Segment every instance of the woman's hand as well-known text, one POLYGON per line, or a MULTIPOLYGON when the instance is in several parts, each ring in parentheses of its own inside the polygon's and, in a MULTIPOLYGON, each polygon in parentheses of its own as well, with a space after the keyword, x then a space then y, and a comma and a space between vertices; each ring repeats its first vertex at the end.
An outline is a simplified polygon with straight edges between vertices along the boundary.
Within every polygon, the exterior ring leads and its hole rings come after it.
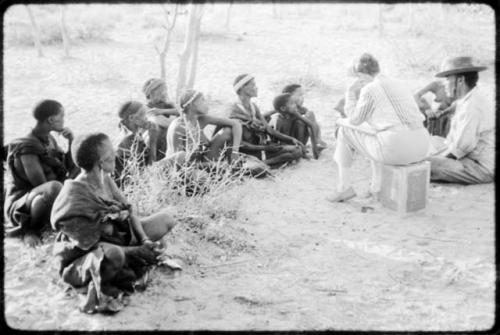
POLYGON ((370 82, 374 79, 373 78, 368 76, 361 76, 355 80, 348 88, 348 90, 349 92, 354 94, 356 98, 359 97, 360 91, 360 90, 370 82))

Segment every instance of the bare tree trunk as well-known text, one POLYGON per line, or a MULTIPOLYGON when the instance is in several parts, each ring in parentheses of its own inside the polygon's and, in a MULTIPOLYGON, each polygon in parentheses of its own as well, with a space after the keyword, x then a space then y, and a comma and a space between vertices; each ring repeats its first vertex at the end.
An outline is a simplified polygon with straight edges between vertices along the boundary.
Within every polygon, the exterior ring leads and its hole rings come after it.
POLYGON ((172 22, 170 22, 169 16, 169 12, 164 9, 165 19, 167 24, 163 26, 166 30, 166 35, 163 46, 161 50, 155 45, 155 49, 159 55, 160 69, 160 75, 161 79, 166 80, 166 72, 165 59, 170 47, 172 33, 175 26, 178 14, 178 9, 179 5, 177 3, 175 6, 172 22))
POLYGON ((36 49, 38 53, 38 57, 43 57, 42 44, 41 45, 40 31, 30 7, 27 4, 25 7, 28 13, 31 22, 32 28, 32 32, 36 49))
POLYGON ((231 11, 233 3, 232 0, 229 4, 229 5, 226 12, 225 29, 228 30, 230 29, 230 25, 231 11))
POLYGON ((196 21, 195 28, 195 32, 193 36, 192 50, 190 67, 189 78, 187 86, 188 89, 193 89, 197 70, 197 68, 198 52, 201 26, 201 17, 199 17, 196 21))
MULTIPOLYGON (((188 86, 186 82, 188 77, 188 73, 187 72, 190 58, 193 52, 193 46, 197 29, 197 24, 199 25, 201 18, 202 13, 203 5, 195 4, 191 4, 189 11, 189 16, 186 34, 185 37, 183 49, 179 57, 179 69, 177 86, 176 93, 176 97, 178 102, 182 91, 188 86)), ((193 67, 190 69, 193 70, 193 67)))
POLYGON ((409 4, 408 2, 408 18, 409 16, 408 25, 408 31, 412 36, 414 32, 414 4, 410 2, 409 4))
POLYGON ((379 3, 381 4, 378 4, 378 31, 379 37, 382 37, 384 35, 384 31, 383 14, 383 4, 379 3))
POLYGON ((446 23, 446 10, 445 5, 444 3, 440 3, 440 18, 443 25, 446 23))
POLYGON ((276 1, 272 1, 273 14, 273 18, 277 19, 281 19, 281 16, 279 10, 277 8, 278 4, 277 6, 276 1))
POLYGON ((60 27, 65 55, 65 57, 69 58, 70 56, 70 44, 69 37, 67 31, 65 19, 65 6, 61 4, 60 11, 60 27))

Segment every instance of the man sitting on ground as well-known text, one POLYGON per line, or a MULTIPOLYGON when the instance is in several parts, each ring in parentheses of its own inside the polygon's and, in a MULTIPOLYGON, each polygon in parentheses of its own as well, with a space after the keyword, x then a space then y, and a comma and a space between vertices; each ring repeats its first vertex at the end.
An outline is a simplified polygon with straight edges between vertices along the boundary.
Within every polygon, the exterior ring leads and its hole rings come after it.
MULTIPOLYGON (((321 129, 318 123, 317 123, 315 114, 304 106, 304 92, 302 86, 298 84, 291 84, 283 87, 282 93, 289 93, 291 96, 294 103, 296 104, 298 113, 302 115, 309 120, 312 124, 316 135, 314 136, 319 152, 327 148, 327 144, 321 139, 321 129)), ((299 135, 299 139, 302 143, 306 144, 309 137, 311 136, 311 143, 312 141, 312 128, 306 123, 301 119, 297 121, 295 128, 299 135)))
POLYGON ((121 105, 118 115, 120 118, 119 126, 122 138, 119 141, 116 158, 115 182, 121 187, 124 182, 130 175, 131 170, 135 167, 140 168, 151 164, 157 160, 157 142, 159 131, 158 125, 146 119, 146 113, 147 107, 140 102, 136 101, 129 101, 121 105), (147 133, 147 142, 145 139, 145 133, 147 133))
POLYGON ((447 92, 451 98, 457 99, 455 114, 452 119, 449 133, 445 139, 435 136, 431 138, 434 149, 433 156, 429 159, 431 164, 431 180, 467 184, 489 183, 493 181, 495 160, 495 128, 494 109, 491 101, 486 98, 477 86, 478 72, 486 69, 486 67, 475 65, 472 57, 455 57, 445 59, 442 64, 441 71, 435 76, 446 78, 446 86, 447 92))
POLYGON ((15 140, 10 143, 7 158, 8 169, 12 177, 12 183, 8 185, 4 204, 5 216, 12 225, 6 227, 7 236, 22 236, 25 243, 29 246, 35 246, 39 244, 41 231, 49 219, 49 215, 54 201, 61 189, 63 180, 76 176, 78 170, 72 160, 70 150, 65 153, 57 144, 56 139, 49 133, 53 131, 59 133, 68 140, 68 148, 70 148, 73 137, 71 130, 64 126, 64 108, 59 102, 52 100, 43 100, 34 108, 33 115, 38 123, 27 136, 15 140))
POLYGON ((271 167, 278 167, 284 164, 298 159, 306 155, 305 147, 301 142, 294 138, 283 134, 271 128, 265 120, 256 104, 250 101, 252 98, 257 96, 257 87, 253 76, 247 74, 243 74, 236 77, 233 85, 234 89, 238 96, 239 102, 233 104, 230 109, 230 118, 239 120, 243 126, 243 132, 240 151, 259 158, 271 167), (269 135, 273 140, 271 141, 266 140, 269 135))
POLYGON ((168 127, 174 118, 180 115, 174 104, 168 100, 167 86, 164 80, 157 78, 151 78, 144 83, 143 92, 148 100, 147 107, 150 108, 146 113, 148 120, 157 124, 159 128, 159 132, 157 140, 157 146, 156 159, 159 160, 164 159, 167 148, 166 136, 168 127))
POLYGON ((279 114, 276 121, 276 130, 283 134, 293 137, 305 144, 307 143, 310 131, 311 137, 313 155, 316 160, 319 156, 319 149, 316 140, 316 128, 312 121, 311 121, 302 114, 299 113, 297 109, 297 105, 292 98, 292 94, 286 93, 276 96, 273 102, 274 111, 279 114), (303 125, 309 128, 308 129, 304 129, 303 125))

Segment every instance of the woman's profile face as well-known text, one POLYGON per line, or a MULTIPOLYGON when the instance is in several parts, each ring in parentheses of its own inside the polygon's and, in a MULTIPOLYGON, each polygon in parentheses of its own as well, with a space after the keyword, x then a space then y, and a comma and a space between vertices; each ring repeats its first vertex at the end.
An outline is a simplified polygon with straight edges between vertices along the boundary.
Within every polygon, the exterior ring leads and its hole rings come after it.
POLYGON ((298 87, 294 92, 293 90, 292 96, 291 94, 293 100, 298 106, 302 106, 304 101, 304 92, 302 88, 303 87, 298 87))
POLYGON ((255 79, 253 79, 243 86, 243 90, 244 89, 246 94, 250 97, 257 97, 258 93, 258 90, 255 79))
POLYGON ((113 173, 115 169, 115 151, 111 142, 108 138, 102 144, 101 148, 100 149, 100 162, 102 165, 102 170, 106 173, 113 173))
POLYGON ((203 95, 201 95, 193 102, 193 106, 197 114, 207 114, 208 112, 208 105, 203 95))
POLYGON ((146 114, 146 108, 147 107, 143 106, 134 114, 130 115, 130 116, 129 120, 135 125, 140 128, 144 128, 147 123, 146 114))

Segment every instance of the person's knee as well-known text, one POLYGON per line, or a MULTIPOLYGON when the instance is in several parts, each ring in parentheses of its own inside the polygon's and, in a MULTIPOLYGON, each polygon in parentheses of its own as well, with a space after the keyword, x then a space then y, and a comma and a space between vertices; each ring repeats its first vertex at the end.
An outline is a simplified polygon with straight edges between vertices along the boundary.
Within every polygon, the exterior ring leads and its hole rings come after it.
POLYGON ((116 271, 123 267, 125 263, 125 256, 124 252, 121 247, 118 246, 108 245, 104 248, 104 258, 106 262, 106 264, 109 270, 114 270, 116 271))
POLYGON ((178 223, 172 215, 168 213, 164 212, 162 212, 161 215, 162 221, 164 225, 165 233, 165 234, 171 231, 177 224, 178 223))
POLYGON ((53 202, 62 189, 62 183, 57 181, 50 181, 46 183, 47 189, 46 187, 46 192, 44 192, 44 196, 45 200, 49 202, 53 202))
POLYGON ((225 140, 224 141, 224 142, 228 142, 231 141, 232 137, 232 129, 228 127, 224 127, 222 132, 221 135, 221 139, 225 140))

